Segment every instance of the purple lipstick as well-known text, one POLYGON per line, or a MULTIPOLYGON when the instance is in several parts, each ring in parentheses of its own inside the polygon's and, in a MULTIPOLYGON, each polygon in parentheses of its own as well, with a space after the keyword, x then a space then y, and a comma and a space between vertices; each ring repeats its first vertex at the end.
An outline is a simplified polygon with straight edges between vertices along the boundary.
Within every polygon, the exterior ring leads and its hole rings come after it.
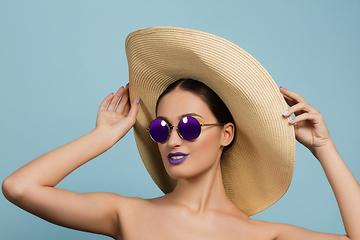
POLYGON ((182 163, 187 157, 189 155, 181 152, 177 152, 175 153, 169 153, 168 156, 168 160, 170 164, 178 164, 182 163))

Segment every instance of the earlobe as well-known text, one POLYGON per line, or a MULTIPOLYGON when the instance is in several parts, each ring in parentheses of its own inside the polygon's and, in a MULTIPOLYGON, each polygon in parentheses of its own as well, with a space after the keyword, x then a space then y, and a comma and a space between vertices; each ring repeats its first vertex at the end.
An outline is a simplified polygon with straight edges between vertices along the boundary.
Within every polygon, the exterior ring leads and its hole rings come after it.
POLYGON ((223 133, 222 144, 224 147, 229 145, 232 141, 234 137, 235 131, 235 127, 233 123, 229 122, 230 123, 225 124, 223 128, 223 133))

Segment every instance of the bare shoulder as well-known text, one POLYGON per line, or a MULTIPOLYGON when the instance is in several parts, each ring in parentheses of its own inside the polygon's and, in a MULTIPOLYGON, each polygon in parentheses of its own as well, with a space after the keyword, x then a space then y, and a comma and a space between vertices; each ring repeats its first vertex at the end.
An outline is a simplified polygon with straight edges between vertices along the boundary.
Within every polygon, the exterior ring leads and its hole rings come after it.
POLYGON ((116 211, 117 211, 120 222, 123 224, 129 223, 134 221, 136 222, 140 216, 143 216, 153 208, 154 208, 154 204, 152 203, 151 199, 146 199, 135 197, 126 197, 118 195, 113 197, 117 199, 116 204, 116 211))
POLYGON ((255 239, 264 239, 273 240, 277 239, 278 230, 277 229, 277 224, 264 221, 251 219, 249 218, 250 219, 246 222, 249 226, 249 228, 254 235, 255 239))
POLYGON ((122 211, 137 211, 141 209, 150 207, 151 205, 151 200, 153 199, 145 199, 137 197, 127 197, 115 194, 114 195, 114 201, 116 198, 117 204, 117 208, 122 211))
POLYGON ((289 240, 287 239, 296 240, 301 240, 305 239, 310 240, 349 240, 348 236, 343 235, 339 235, 319 232, 314 231, 288 224, 278 223, 273 223, 255 220, 254 220, 259 227, 267 232, 271 234, 271 239, 278 240, 289 240))

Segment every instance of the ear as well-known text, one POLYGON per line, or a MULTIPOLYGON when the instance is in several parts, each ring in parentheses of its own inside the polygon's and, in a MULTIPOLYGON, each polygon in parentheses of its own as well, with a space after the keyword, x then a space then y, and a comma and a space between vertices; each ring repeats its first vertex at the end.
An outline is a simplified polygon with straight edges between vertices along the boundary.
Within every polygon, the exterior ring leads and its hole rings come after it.
POLYGON ((229 122, 230 123, 226 123, 223 128, 223 132, 222 136, 221 145, 224 146, 224 147, 229 145, 232 141, 234 137, 235 131, 235 127, 233 123, 229 122))

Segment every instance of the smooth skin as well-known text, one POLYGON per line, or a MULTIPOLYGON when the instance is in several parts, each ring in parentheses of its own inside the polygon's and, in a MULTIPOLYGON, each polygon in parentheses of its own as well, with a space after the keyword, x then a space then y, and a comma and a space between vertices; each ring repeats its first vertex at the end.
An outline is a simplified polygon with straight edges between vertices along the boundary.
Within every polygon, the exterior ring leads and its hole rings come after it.
MULTIPOLYGON (((223 147, 230 143, 234 134, 234 126, 230 123, 223 127, 213 126, 203 127, 201 135, 195 141, 189 142, 180 138, 176 131, 172 131, 168 140, 158 145, 168 174, 178 179, 178 184, 173 192, 159 198, 151 199, 129 198, 110 193, 89 193, 81 194, 61 189, 54 188, 61 180, 77 168, 109 149, 127 133, 135 123, 138 107, 137 98, 130 104, 128 86, 119 89, 115 95, 111 94, 106 97, 100 106, 95 129, 86 135, 70 143, 45 154, 27 164, 5 179, 2 186, 5 197, 14 204, 50 222, 70 228, 106 235, 116 239, 273 239, 282 240, 289 239, 330 240, 345 239, 360 240, 360 186, 339 155, 331 138, 321 114, 304 100, 300 95, 280 87, 280 90, 290 107, 283 115, 288 117, 294 112, 296 116, 290 124, 294 125, 297 140, 309 149, 321 164, 337 199, 347 235, 343 236, 316 232, 285 224, 270 223, 250 219, 232 204, 226 196, 221 178, 220 165, 220 158, 223 147), (171 152, 182 152, 190 155, 185 161, 178 165, 170 165, 166 155, 171 152)), ((215 118, 206 104, 196 95, 176 88, 160 101, 157 115, 167 118, 171 124, 176 125, 182 115, 190 114, 205 123, 216 123, 215 118)))

